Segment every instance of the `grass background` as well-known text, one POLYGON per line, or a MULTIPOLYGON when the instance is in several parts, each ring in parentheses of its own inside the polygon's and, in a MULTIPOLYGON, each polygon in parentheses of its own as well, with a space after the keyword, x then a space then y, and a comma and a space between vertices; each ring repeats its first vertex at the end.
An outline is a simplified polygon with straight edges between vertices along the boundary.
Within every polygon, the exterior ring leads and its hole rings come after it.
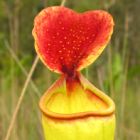
MULTIPOLYGON (((140 140, 140 115, 139 111, 140 107, 140 88, 139 83, 140 77, 140 53, 139 49, 140 39, 140 18, 139 14, 140 2, 139 0, 73 0, 67 0, 66 6, 80 12, 87 11, 85 10, 101 9, 108 10, 113 15, 115 22, 115 27, 111 42, 96 62, 83 71, 83 74, 97 87, 102 90, 114 99, 116 106, 117 127, 116 132, 116 140, 140 140)), ((35 57, 36 55, 34 48, 34 43, 32 35, 33 21, 36 14, 44 7, 55 5, 60 5, 61 0, 0 0, 0 139, 4 140, 12 115, 14 111, 24 84, 35 57)), ((38 105, 39 99, 40 97, 53 82, 57 79, 58 75, 51 72, 39 61, 26 91, 13 128, 9 140, 43 140, 42 129, 40 123, 40 113, 38 105)))

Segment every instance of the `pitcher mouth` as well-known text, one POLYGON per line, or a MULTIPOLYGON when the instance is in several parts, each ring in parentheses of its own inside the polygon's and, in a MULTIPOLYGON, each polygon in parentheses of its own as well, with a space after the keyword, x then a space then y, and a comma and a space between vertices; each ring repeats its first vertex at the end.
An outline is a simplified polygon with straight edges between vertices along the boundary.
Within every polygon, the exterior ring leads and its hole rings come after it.
MULTIPOLYGON (((65 76, 63 76, 57 81, 48 90, 41 98, 39 104, 40 109, 44 116, 55 119, 69 120, 72 119, 78 119, 90 117, 108 117, 113 115, 115 111, 115 105, 111 98, 110 98, 105 94, 94 86, 79 73, 78 75, 79 79, 82 84, 83 87, 85 91, 93 92, 105 105, 106 103, 106 108, 101 109, 103 110, 98 110, 82 111, 71 113, 61 113, 54 111, 50 110, 46 105, 46 104, 56 90, 61 92, 61 87, 58 85, 63 85, 62 80, 64 83, 65 79, 65 76), (57 88, 59 87, 60 89, 57 88)), ((61 107, 61 104, 60 105, 61 107)))

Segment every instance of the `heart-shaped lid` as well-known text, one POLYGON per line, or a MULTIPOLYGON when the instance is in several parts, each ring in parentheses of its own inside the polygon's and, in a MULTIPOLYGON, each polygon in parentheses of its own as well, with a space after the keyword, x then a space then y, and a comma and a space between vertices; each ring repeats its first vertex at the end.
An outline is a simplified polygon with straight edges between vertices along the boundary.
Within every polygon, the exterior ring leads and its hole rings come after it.
POLYGON ((33 35, 35 39, 35 46, 36 50, 44 64, 48 66, 52 70, 58 73, 63 73, 71 76, 77 71, 79 71, 89 65, 98 57, 105 47, 109 41, 113 31, 113 27, 114 23, 112 17, 109 13, 100 10, 90 11, 83 13, 77 13, 69 9, 64 7, 54 6, 55 7, 50 7, 43 10, 37 15, 34 22, 33 35))

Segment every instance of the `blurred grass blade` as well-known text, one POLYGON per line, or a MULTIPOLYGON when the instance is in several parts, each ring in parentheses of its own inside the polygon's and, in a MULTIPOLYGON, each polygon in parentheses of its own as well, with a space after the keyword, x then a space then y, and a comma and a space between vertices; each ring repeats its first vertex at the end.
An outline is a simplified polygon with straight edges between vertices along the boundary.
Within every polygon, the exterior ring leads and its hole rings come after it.
MULTIPOLYGON (((6 41, 4 42, 6 47, 12 56, 19 67, 25 76, 28 76, 28 73, 24 67, 19 60, 17 56, 13 50, 11 49, 9 44, 8 41, 6 41)), ((32 80, 31 78, 30 83, 33 89, 37 96, 38 98, 40 94, 40 92, 35 84, 32 80)))
POLYGON ((23 96, 24 98, 25 93, 30 81, 36 67, 38 62, 39 58, 37 55, 33 63, 27 78, 23 87, 19 98, 15 109, 11 119, 10 124, 7 131, 6 136, 4 140, 9 140, 13 127, 17 116, 19 110, 22 102, 23 100, 23 96))
POLYGON ((112 98, 114 99, 114 95, 115 97, 114 92, 113 79, 112 66, 112 50, 111 45, 110 43, 107 49, 108 53, 108 68, 109 78, 110 92, 112 98))

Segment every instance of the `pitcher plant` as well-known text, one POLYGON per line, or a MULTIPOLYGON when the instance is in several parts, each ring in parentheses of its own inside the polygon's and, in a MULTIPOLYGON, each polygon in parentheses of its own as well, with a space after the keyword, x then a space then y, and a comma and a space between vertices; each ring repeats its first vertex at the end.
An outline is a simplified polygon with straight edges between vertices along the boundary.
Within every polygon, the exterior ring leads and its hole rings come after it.
POLYGON ((82 75, 80 71, 88 66, 97 59, 97 58, 102 52, 106 46, 110 39, 113 31, 114 22, 112 16, 107 12, 100 10, 89 11, 82 13, 78 13, 68 8, 64 7, 57 6, 53 6, 42 10, 35 18, 34 23, 33 34, 35 41, 35 48, 37 53, 44 64, 51 70, 61 75, 59 79, 49 88, 41 98, 39 105, 42 113, 42 123, 46 140, 114 140, 115 122, 115 107, 114 103, 111 98, 97 88, 92 84, 82 75))

